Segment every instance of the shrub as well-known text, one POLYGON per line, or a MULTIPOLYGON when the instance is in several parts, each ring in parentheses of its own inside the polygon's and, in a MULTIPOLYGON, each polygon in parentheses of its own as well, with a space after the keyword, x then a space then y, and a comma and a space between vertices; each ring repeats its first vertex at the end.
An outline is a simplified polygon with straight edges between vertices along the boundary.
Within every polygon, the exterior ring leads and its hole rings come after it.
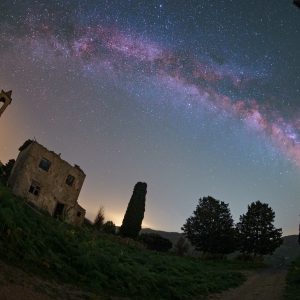
POLYGON ((111 221, 107 221, 107 222, 103 224, 102 229, 102 231, 108 234, 115 234, 116 232, 116 225, 111 221))
POLYGON ((172 243, 168 239, 164 238, 157 234, 151 233, 148 234, 144 233, 139 236, 139 240, 145 244, 148 249, 157 251, 161 252, 165 252, 169 251, 172 247, 172 243))

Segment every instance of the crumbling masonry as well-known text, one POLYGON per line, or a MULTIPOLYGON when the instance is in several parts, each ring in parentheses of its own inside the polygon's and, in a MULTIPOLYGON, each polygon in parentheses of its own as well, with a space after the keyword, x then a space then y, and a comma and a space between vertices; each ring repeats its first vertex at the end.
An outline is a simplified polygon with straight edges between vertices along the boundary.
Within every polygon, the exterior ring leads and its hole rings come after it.
POLYGON ((50 151, 35 141, 27 140, 19 149, 20 152, 14 166, 7 184, 11 187, 14 194, 23 198, 30 202, 40 209, 47 211, 54 217, 60 218, 71 224, 78 225, 83 223, 85 215, 85 211, 77 202, 78 197, 82 187, 86 175, 77 165, 72 166, 67 162, 61 159, 60 155, 50 151))

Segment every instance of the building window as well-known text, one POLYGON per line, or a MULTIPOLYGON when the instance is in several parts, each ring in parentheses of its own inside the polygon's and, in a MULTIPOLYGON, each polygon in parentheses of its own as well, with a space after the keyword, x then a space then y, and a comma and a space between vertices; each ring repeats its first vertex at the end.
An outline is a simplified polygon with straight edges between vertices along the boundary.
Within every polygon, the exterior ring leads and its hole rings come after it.
POLYGON ((71 175, 68 175, 67 179, 66 180, 66 184, 70 186, 72 186, 75 180, 75 177, 71 175))
POLYGON ((80 211, 77 212, 77 217, 81 217, 81 215, 82 215, 80 211))
POLYGON ((40 187, 38 183, 34 181, 33 180, 29 189, 29 193, 33 194, 34 196, 38 196, 40 192, 40 187))
POLYGON ((44 158, 42 158, 41 162, 40 160, 39 168, 43 169, 44 171, 48 171, 51 165, 51 162, 48 160, 44 158))

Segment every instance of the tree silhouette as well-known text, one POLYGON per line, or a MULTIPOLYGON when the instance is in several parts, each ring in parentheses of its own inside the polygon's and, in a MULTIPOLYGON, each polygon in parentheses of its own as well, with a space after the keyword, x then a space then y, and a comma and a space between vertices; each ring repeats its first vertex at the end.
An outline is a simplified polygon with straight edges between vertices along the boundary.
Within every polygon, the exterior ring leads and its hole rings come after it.
POLYGON ((104 223, 105 218, 104 213, 104 208, 101 206, 98 211, 97 215, 96 216, 93 224, 94 226, 97 230, 101 230, 104 223))
POLYGON ((12 170, 15 163, 15 159, 10 159, 5 165, 1 165, 0 170, 1 174, 0 175, 0 180, 5 184, 6 184, 10 176, 12 170))
POLYGON ((228 205, 209 196, 200 199, 195 211, 194 211, 192 216, 188 218, 182 228, 186 237, 190 240, 191 244, 195 246, 196 250, 214 254, 227 254, 232 252, 236 249, 235 236, 235 231, 231 214, 228 205))
POLYGON ((102 227, 103 232, 104 232, 108 234, 115 234, 116 232, 116 226, 112 221, 108 221, 104 223, 102 227))
POLYGON ((276 229, 273 224, 275 216, 275 214, 270 206, 267 204, 266 204, 259 201, 251 203, 248 207, 248 210, 246 214, 240 216, 240 221, 237 225, 238 234, 239 242, 239 248, 242 253, 249 255, 261 255, 272 254, 278 246, 279 247, 282 243, 282 229, 276 229))
POLYGON ((147 188, 147 183, 139 182, 135 185, 133 193, 128 205, 122 224, 120 228, 120 235, 127 237, 133 238, 137 238, 141 228, 142 221, 144 217, 147 188))

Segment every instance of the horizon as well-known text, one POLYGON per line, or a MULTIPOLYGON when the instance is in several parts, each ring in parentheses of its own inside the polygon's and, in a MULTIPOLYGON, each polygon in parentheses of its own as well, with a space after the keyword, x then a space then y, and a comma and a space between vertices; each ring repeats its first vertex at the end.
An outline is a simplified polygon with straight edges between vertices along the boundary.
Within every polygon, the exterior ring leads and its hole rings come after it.
POLYGON ((256 3, 242 3, 236 0, 226 3, 209 3, 194 1, 183 3, 168 1, 102 1, 95 3, 75 1, 61 3, 42 1, 38 4, 28 0, 13 4, 4 0, 0 5, 0 60, 1 66, 0 89, 12 91, 12 103, 0 118, 0 161, 4 163, 18 155, 18 148, 28 139, 34 138, 46 148, 62 155, 67 162, 79 165, 87 176, 78 200, 87 211, 86 218, 93 220, 99 208, 103 205, 106 220, 111 220, 120 226, 135 184, 140 180, 148 184, 143 228, 180 233, 180 228, 195 209, 199 199, 209 195, 228 204, 235 223, 250 203, 259 200, 270 205, 275 213, 275 227, 282 227, 284 236, 298 234, 300 207, 300 112, 299 108, 300 90, 300 57, 297 53, 300 46, 300 11, 292 3, 273 3, 270 8, 267 1, 256 3))

